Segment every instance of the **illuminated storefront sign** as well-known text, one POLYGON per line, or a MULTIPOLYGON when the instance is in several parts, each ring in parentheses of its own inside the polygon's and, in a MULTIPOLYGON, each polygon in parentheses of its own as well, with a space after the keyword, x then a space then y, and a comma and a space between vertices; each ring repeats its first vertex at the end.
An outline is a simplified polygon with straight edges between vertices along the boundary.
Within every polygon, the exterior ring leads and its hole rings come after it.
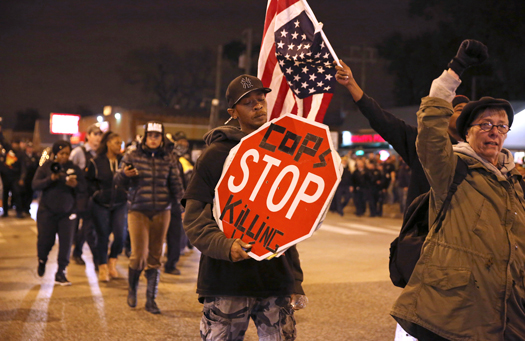
POLYGON ((79 133, 79 124, 80 116, 78 115, 67 114, 57 113, 50 113, 50 130, 51 134, 64 134, 73 135, 79 133))

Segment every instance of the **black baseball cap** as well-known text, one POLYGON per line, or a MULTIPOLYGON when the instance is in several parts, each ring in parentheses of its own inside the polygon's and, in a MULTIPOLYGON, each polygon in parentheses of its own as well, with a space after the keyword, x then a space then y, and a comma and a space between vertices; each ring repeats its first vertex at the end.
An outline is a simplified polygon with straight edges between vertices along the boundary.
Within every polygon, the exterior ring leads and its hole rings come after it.
POLYGON ((253 91, 260 90, 266 93, 272 92, 272 90, 263 86, 262 81, 258 78, 254 76, 244 74, 239 76, 230 82, 226 92, 226 99, 228 103, 228 108, 233 108, 244 96, 253 91))
POLYGON ((478 113, 480 113, 484 109, 491 107, 499 107, 505 110, 508 117, 509 127, 513 124, 514 112, 512 107, 510 103, 506 100, 489 97, 483 97, 477 101, 470 101, 463 109, 456 122, 457 131, 462 138, 466 141, 466 133, 471 124, 475 119, 478 113))

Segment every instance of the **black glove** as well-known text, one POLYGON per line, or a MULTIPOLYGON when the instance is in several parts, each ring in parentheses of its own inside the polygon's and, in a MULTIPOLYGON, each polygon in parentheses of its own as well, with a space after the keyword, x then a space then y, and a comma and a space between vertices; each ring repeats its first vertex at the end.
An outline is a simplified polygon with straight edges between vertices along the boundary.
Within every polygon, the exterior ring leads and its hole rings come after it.
POLYGON ((455 57, 449 62, 448 67, 455 71, 460 77, 466 68, 476 65, 483 63, 488 57, 488 50, 486 46, 482 43, 476 40, 469 39, 462 42, 455 57))

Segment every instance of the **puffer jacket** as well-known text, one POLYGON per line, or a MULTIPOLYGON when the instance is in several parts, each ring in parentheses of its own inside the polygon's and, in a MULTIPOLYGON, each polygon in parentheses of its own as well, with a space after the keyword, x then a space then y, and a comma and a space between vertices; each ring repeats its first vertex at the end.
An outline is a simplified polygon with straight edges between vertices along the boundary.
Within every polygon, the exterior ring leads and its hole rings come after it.
POLYGON ((127 153, 123 157, 121 161, 120 171, 114 175, 117 186, 121 186, 128 190, 128 209, 140 211, 158 212, 171 209, 171 203, 175 201, 180 205, 180 201, 184 193, 178 167, 173 157, 162 149, 155 151, 148 151, 139 144, 138 148, 127 153), (138 176, 129 178, 125 176, 123 170, 126 165, 133 165, 138 172, 138 176))
POLYGON ((423 246, 421 256, 407 285, 395 303, 391 313, 402 326, 408 330, 415 324, 450 340, 525 340, 525 205, 524 194, 519 183, 521 177, 515 168, 510 152, 504 149, 500 154, 500 161, 504 166, 499 170, 479 157, 466 142, 453 149, 447 133, 448 122, 453 110, 450 103, 439 98, 425 97, 422 102, 418 115, 418 130, 417 149, 422 164, 432 188, 429 215, 432 223, 445 198, 454 175, 457 160, 455 153, 468 164, 468 175, 459 186, 440 230, 436 234, 432 228, 423 246))

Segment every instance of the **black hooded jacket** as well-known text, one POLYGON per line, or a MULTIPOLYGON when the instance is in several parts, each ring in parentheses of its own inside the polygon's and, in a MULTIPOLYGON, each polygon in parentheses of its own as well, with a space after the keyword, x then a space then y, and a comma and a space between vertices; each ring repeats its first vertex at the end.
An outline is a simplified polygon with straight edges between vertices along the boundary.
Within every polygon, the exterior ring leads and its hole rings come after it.
POLYGON ((47 210, 54 214, 61 215, 68 215, 72 213, 77 213, 77 206, 80 200, 86 197, 87 191, 87 185, 85 180, 83 171, 69 160, 61 166, 61 177, 54 182, 51 178, 52 173, 51 166, 55 161, 49 160, 37 169, 37 170, 32 182, 32 187, 34 191, 38 190, 42 191, 42 196, 40 200, 39 209, 47 210), (77 175, 77 186, 73 188, 66 184, 66 176, 73 174, 77 175))
POLYGON ((229 259, 231 247, 235 239, 227 238, 219 228, 213 217, 212 211, 215 187, 220 179, 224 163, 230 151, 246 134, 236 127, 224 126, 215 129, 207 133, 204 138, 208 146, 196 163, 193 176, 184 195, 183 203, 187 207, 184 219, 184 228, 192 244, 202 252, 200 262, 197 289, 201 302, 203 297, 210 296, 235 296, 258 297, 283 296, 294 294, 304 294, 302 287, 303 274, 300 265, 299 256, 295 246, 291 247, 280 257, 276 257, 270 260, 257 261, 253 259, 249 259, 237 262, 233 262, 229 259))

